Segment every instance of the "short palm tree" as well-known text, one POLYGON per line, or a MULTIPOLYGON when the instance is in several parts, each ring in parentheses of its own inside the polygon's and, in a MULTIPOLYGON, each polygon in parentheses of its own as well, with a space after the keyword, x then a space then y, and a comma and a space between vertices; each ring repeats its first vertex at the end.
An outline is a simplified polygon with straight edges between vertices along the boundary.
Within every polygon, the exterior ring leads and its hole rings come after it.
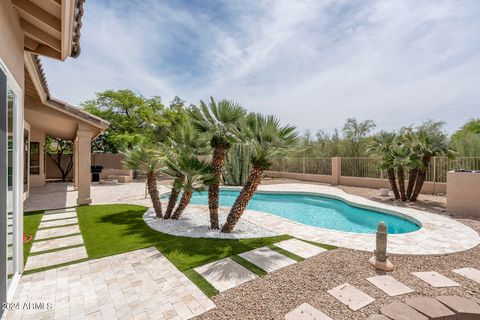
POLYGON ((242 121, 246 114, 246 110, 242 107, 234 102, 222 100, 217 104, 212 97, 208 104, 202 101, 200 102, 200 106, 191 108, 190 113, 191 121, 195 128, 201 132, 206 133, 210 136, 210 144, 213 149, 212 166, 212 173, 217 180, 208 187, 208 199, 210 215, 211 229, 219 229, 218 217, 219 195, 219 186, 227 152, 231 146, 232 142, 238 141, 238 125, 242 121))
POLYGON ((258 114, 250 114, 246 120, 245 129, 243 133, 245 135, 247 143, 250 147, 251 153, 250 159, 252 167, 247 181, 233 205, 230 211, 226 222, 223 226, 221 232, 228 233, 232 232, 236 224, 239 220, 250 200, 256 191, 258 186, 261 182, 263 172, 269 168, 272 164, 271 160, 276 157, 283 156, 289 151, 301 142, 295 127, 289 125, 281 126, 279 120, 272 116, 265 116, 258 114))
POLYGON ((396 168, 398 181, 398 186, 400 197, 402 201, 406 201, 407 199, 405 185, 405 168, 409 168, 412 164, 412 155, 411 157, 412 152, 410 148, 406 145, 402 144, 398 144, 392 148, 391 152, 392 166, 396 168))
POLYGON ((139 145, 122 152, 125 158, 124 164, 127 168, 131 169, 135 168, 143 172, 147 178, 147 187, 152 203, 157 218, 162 218, 162 207, 158 190, 156 176, 163 166, 164 156, 160 149, 151 146, 139 145))
POLYGON ((211 184, 215 179, 211 172, 211 167, 207 161, 199 159, 195 156, 191 155, 183 154, 173 161, 168 159, 166 162, 166 168, 163 172, 175 178, 177 185, 176 187, 178 190, 183 189, 183 194, 177 207, 171 216, 172 219, 178 219, 184 211, 187 206, 190 202, 193 192, 201 190, 207 185, 211 184))
MULTIPOLYGON (((183 155, 205 156, 210 150, 207 139, 205 139, 205 135, 193 129, 190 123, 185 123, 172 132, 166 143, 168 153, 168 157, 173 163, 183 155)), ((183 176, 181 171, 175 173, 171 191, 167 207, 164 216, 165 219, 170 219, 178 199, 182 186, 185 177, 183 176)))
POLYGON ((374 137, 371 145, 368 150, 369 153, 373 153, 379 155, 381 158, 381 169, 386 170, 387 176, 393 193, 396 199, 400 199, 400 194, 396 183, 395 168, 394 160, 392 156, 392 150, 395 146, 397 137, 396 133, 392 132, 381 131, 374 137))
POLYGON ((416 135, 417 142, 416 147, 418 154, 421 155, 420 160, 421 164, 418 170, 417 178, 415 183, 415 187, 409 201, 416 201, 425 181, 427 170, 432 157, 441 156, 446 156, 450 158, 454 157, 455 153, 449 146, 448 136, 432 124, 432 128, 427 126, 419 129, 416 135))

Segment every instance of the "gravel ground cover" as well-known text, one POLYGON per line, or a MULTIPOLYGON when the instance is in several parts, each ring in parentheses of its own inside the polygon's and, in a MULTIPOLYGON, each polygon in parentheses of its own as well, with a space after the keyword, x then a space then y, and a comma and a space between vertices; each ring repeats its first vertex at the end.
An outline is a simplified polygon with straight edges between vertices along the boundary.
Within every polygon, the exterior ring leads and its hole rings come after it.
MULTIPOLYGON (((395 301, 403 302, 408 297, 422 296, 455 295, 476 299, 480 303, 480 285, 453 272, 455 268, 472 267, 480 270, 480 245, 473 249, 463 252, 440 256, 395 256, 389 257, 396 267, 393 272, 388 273, 377 271, 368 264, 371 253, 340 248, 326 252, 221 293, 213 298, 216 308, 195 318, 198 319, 284 319, 285 314, 305 302, 309 303, 335 319, 364 319, 369 315, 377 312, 383 306, 395 301), (353 312, 327 293, 327 290, 347 282, 376 299, 373 303, 358 311, 353 312), (366 278, 387 273, 413 289, 414 293, 393 297, 389 296, 368 282, 366 278), (461 284, 461 287, 435 288, 409 273, 422 271, 436 271, 461 284)), ((445 210, 445 197, 436 195, 421 195, 418 203, 406 205, 436 213, 451 216, 445 210)), ((339 187, 346 192, 362 196, 376 201, 389 202, 394 205, 405 205, 379 196, 376 189, 349 187, 339 187)), ((480 232, 480 221, 471 219, 461 219, 457 217, 457 220, 480 232)), ((265 183, 288 183, 282 178, 280 181, 270 180, 265 183)))

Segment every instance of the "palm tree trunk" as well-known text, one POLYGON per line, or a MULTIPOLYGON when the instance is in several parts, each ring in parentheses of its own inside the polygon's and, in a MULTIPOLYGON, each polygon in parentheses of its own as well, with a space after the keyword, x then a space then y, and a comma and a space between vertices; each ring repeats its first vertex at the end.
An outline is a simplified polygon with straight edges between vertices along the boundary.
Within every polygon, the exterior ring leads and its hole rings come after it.
POLYGON ((409 170, 409 176, 407 189, 406 194, 407 199, 410 199, 414 188, 418 173, 418 168, 413 168, 409 170))
POLYGON ((164 219, 169 219, 171 216, 174 208, 178 199, 179 194, 181 189, 177 186, 180 184, 181 180, 180 178, 175 178, 172 189, 170 195, 169 200, 166 211, 164 217, 164 219))
POLYGON ((431 158, 430 156, 422 156, 422 162, 423 166, 419 169, 414 191, 410 199, 410 201, 416 201, 420 193, 423 186, 428 168, 431 158))
POLYGON ((395 173, 394 168, 391 168, 387 169, 387 175, 393 192, 396 199, 400 199, 400 196, 396 182, 395 173))
POLYGON ((261 181, 263 170, 258 168, 253 168, 246 183, 231 209, 226 222, 223 226, 221 232, 226 233, 231 233, 244 211, 250 200, 253 196, 257 188, 261 181))
POLYGON ((179 219, 179 218, 189 203, 192 196, 192 192, 191 190, 189 191, 184 191, 179 204, 175 211, 171 217, 173 219, 179 219))
POLYGON ((402 201, 406 201, 407 199, 405 191, 405 180, 404 169, 402 166, 398 166, 397 169, 398 182, 400 195, 402 201))
POLYGON ((208 191, 208 200, 210 215, 211 229, 219 229, 218 215, 219 199, 219 187, 226 153, 226 149, 220 148, 215 148, 213 153, 212 164, 212 173, 216 180, 209 186, 208 191))
POLYGON ((157 218, 162 218, 162 208, 160 199, 158 191, 156 177, 154 173, 148 173, 147 176, 147 186, 151 201, 154 208, 155 212, 157 218))

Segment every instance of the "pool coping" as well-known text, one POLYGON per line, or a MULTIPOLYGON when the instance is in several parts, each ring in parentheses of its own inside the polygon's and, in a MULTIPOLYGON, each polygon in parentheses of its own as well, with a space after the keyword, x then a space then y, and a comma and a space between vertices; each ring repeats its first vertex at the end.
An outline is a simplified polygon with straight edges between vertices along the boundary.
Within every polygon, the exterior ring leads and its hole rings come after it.
MULTIPOLYGON (((468 250, 480 244, 480 236, 475 230, 453 219, 425 211, 379 203, 359 196, 349 194, 338 188, 322 185, 294 183, 263 185, 258 187, 259 192, 308 194, 327 197, 340 200, 354 206, 394 215, 411 220, 420 225, 420 229, 412 232, 400 234, 392 234, 388 236, 388 250, 389 254, 410 255, 437 255, 453 253, 468 250)), ((288 234, 297 238, 358 250, 374 252, 375 244, 375 234, 344 232, 310 226, 272 214, 260 211, 247 210, 242 217, 265 228, 280 233, 288 234)), ((223 189, 240 189, 237 187, 227 187, 223 189)))

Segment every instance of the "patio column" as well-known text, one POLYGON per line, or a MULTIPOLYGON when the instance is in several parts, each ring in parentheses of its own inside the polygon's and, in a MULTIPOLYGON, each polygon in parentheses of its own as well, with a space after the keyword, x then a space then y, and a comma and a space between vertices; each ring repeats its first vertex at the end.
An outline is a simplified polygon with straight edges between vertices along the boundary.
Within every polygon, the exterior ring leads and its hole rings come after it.
POLYGON ((81 205, 86 204, 90 204, 91 202, 90 194, 91 178, 90 165, 91 167, 91 139, 92 133, 90 128, 86 126, 79 124, 77 132, 77 136, 75 141, 77 146, 76 151, 78 158, 76 167, 78 172, 76 177, 78 189, 78 195, 77 204, 81 205))
POLYGON ((79 177, 78 170, 78 157, 79 159, 78 152, 78 141, 76 138, 73 145, 73 164, 74 166, 73 171, 74 189, 77 190, 78 190, 78 175, 79 177))
POLYGON ((331 158, 332 172, 332 179, 331 184, 334 185, 338 185, 340 184, 341 170, 341 157, 333 157, 331 158))

